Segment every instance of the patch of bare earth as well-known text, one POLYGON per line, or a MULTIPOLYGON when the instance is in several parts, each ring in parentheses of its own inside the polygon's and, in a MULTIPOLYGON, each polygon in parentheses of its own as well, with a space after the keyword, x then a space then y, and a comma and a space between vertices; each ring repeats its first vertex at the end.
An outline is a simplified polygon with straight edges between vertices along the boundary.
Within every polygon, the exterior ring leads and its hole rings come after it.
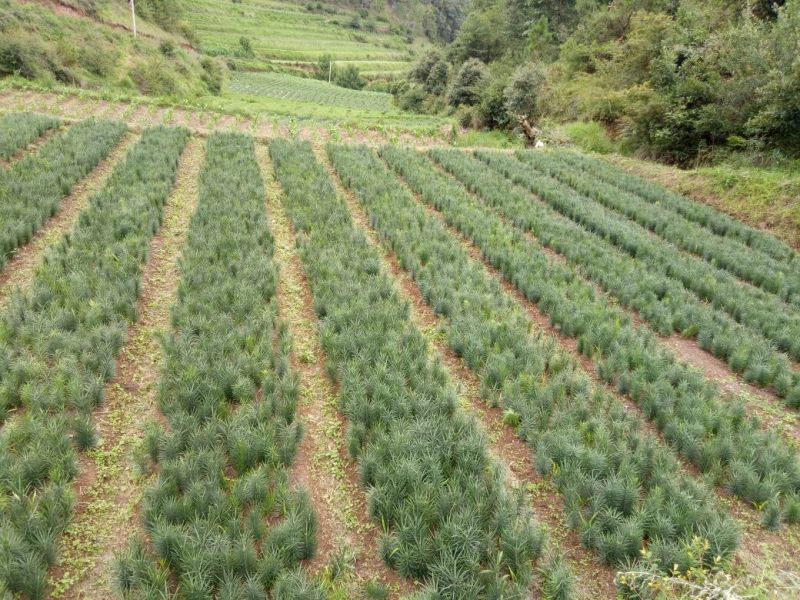
POLYGON ((138 320, 129 326, 114 378, 105 386, 105 403, 95 414, 99 440, 98 446, 81 457, 81 474, 75 486, 78 501, 74 517, 62 536, 60 563, 51 573, 52 597, 88 600, 102 600, 116 596, 113 580, 113 563, 115 554, 126 546, 131 535, 139 529, 136 516, 146 480, 137 477, 132 453, 141 440, 147 423, 162 420, 155 400, 162 354, 158 336, 170 328, 169 312, 175 298, 179 280, 178 259, 197 200, 197 181, 204 154, 202 141, 191 138, 181 158, 176 185, 165 208, 163 225, 150 244, 147 262, 142 273, 141 295, 138 301, 138 320))
POLYGON ((52 128, 46 131, 39 137, 25 147, 19 150, 12 156, 8 159, 4 161, 0 161, 0 166, 5 169, 10 168, 14 163, 18 162, 26 157, 34 154, 47 142, 58 134, 64 131, 64 125, 52 128))
POLYGON ((5 307, 15 289, 28 287, 48 247, 60 239, 73 228, 81 212, 87 207, 92 196, 102 189, 117 164, 137 140, 136 136, 127 132, 118 144, 102 162, 85 178, 74 185, 69 195, 61 201, 58 213, 47 221, 43 225, 29 243, 17 249, 0 274, 0 310, 5 307))
POLYGON ((325 373, 326 358, 319 340, 311 290, 297 252, 294 231, 281 203, 282 192, 274 176, 266 148, 259 144, 257 155, 267 187, 268 216, 275 243, 275 257, 280 269, 278 300, 280 318, 288 325, 293 338, 292 367, 300 376, 301 400, 297 408, 297 418, 304 428, 304 435, 290 474, 296 485, 310 494, 319 522, 316 556, 307 565, 310 571, 319 573, 336 554, 346 551, 351 552, 354 568, 345 577, 344 585, 353 598, 370 579, 380 582, 390 588, 394 597, 414 592, 414 585, 387 567, 380 558, 378 544, 380 533, 368 517, 366 498, 360 486, 356 465, 347 454, 345 441, 346 421, 337 408, 338 389, 325 373))
MULTIPOLYGON (((800 577, 800 569, 795 556, 800 549, 800 526, 785 527, 777 532, 765 530, 760 524, 760 513, 722 488, 712 488, 713 492, 732 517, 742 528, 743 534, 740 546, 732 562, 732 572, 743 585, 754 585, 769 577, 779 586, 784 584, 786 571, 800 577)), ((595 363, 589 358, 579 352, 576 340, 563 334, 558 327, 551 324, 548 318, 494 267, 490 264, 476 245, 462 234, 447 224, 442 214, 426 203, 398 177, 399 181, 414 197, 427 214, 436 219, 467 250, 471 258, 483 267, 485 273, 499 283, 508 296, 524 309, 529 318, 542 333, 556 340, 586 372, 595 385, 603 388, 625 407, 626 411, 638 421, 643 432, 654 439, 674 457, 682 473, 700 480, 704 477, 695 466, 674 453, 652 422, 647 419, 637 404, 630 399, 619 394, 614 387, 604 383, 600 378, 595 363)), ((557 260, 564 260, 559 254, 557 260)))
POLYGON ((379 253, 384 271, 392 277, 403 297, 410 301, 410 316, 428 341, 432 358, 441 360, 451 382, 458 391, 461 408, 475 417, 484 430, 491 454, 506 473, 506 486, 513 491, 523 490, 527 495, 536 520, 547 527, 548 542, 561 552, 573 568, 576 578, 576 595, 580 598, 612 598, 616 595, 613 581, 614 571, 599 561, 582 546, 575 531, 567 527, 561 501, 558 493, 549 481, 543 479, 535 469, 531 449, 502 422, 502 408, 489 406, 480 398, 480 380, 449 347, 442 338, 443 322, 424 301, 421 292, 408 272, 402 269, 396 256, 382 244, 370 224, 369 217, 361 207, 350 190, 345 188, 323 151, 317 148, 317 157, 332 177, 340 194, 345 200, 355 223, 379 253))

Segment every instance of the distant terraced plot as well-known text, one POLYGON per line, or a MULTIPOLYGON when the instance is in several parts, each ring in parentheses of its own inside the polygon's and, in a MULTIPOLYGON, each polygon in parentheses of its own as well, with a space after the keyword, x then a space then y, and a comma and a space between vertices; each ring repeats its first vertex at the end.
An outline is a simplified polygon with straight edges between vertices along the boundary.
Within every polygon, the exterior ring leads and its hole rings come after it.
POLYGON ((289 100, 381 112, 397 110, 392 101, 392 96, 386 93, 352 90, 317 80, 276 73, 236 73, 232 79, 230 87, 231 92, 289 100))
POLYGON ((309 12, 303 5, 265 0, 251 0, 245 3, 236 3, 217 0, 197 0, 188 15, 199 38, 202 49, 211 55, 240 56, 240 37, 248 37, 256 57, 245 60, 249 63, 262 63, 272 60, 304 62, 312 62, 329 53, 336 61, 358 61, 362 67, 365 62, 390 63, 393 71, 412 58, 408 53, 409 44, 399 35, 378 32, 372 33, 351 29, 345 25, 351 16, 347 14, 328 15, 309 12))

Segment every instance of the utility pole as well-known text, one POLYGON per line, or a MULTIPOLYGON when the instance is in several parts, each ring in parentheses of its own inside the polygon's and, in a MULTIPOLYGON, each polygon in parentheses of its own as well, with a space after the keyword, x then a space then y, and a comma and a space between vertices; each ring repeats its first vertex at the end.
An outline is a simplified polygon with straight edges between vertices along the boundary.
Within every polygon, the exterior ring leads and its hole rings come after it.
POLYGON ((329 60, 329 74, 328 83, 331 83, 332 69, 332 60, 333 59, 329 60))
POLYGON ((131 13, 132 21, 132 29, 134 38, 138 37, 137 36, 136 18, 135 9, 135 5, 134 0, 130 0, 131 13))

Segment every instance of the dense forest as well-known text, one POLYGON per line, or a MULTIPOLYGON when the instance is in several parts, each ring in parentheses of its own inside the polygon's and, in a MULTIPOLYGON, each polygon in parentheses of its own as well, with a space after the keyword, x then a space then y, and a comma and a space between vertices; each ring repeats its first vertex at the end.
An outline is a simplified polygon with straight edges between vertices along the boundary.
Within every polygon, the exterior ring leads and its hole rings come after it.
POLYGON ((624 150, 680 164, 711 158, 721 153, 746 150, 762 156, 800 153, 800 0, 473 0, 466 16, 452 42, 425 55, 394 91, 402 108, 425 112, 452 112, 467 127, 514 129, 524 117, 529 123, 583 121, 602 124, 624 150))

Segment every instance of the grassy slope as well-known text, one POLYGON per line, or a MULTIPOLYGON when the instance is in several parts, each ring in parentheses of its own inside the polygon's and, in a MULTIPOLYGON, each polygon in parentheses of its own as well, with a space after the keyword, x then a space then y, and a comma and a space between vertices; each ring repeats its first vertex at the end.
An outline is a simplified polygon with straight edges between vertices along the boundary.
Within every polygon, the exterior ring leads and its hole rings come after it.
POLYGON ((597 156, 620 168, 648 179, 700 202, 708 204, 754 227, 766 230, 800 250, 800 167, 779 169, 723 165, 685 170, 648 161, 611 154, 597 156))
POLYGON ((243 36, 249 37, 256 57, 242 61, 249 68, 267 68, 273 60, 295 63, 313 63, 325 54, 329 54, 337 61, 354 61, 367 71, 374 61, 382 72, 402 70, 408 66, 413 54, 412 46, 399 36, 389 33, 385 25, 372 33, 347 27, 354 14, 337 8, 338 15, 320 14, 308 11, 304 4, 273 0, 245 0, 238 2, 223 0, 196 0, 188 16, 204 51, 222 56, 241 58, 239 39, 243 36))

